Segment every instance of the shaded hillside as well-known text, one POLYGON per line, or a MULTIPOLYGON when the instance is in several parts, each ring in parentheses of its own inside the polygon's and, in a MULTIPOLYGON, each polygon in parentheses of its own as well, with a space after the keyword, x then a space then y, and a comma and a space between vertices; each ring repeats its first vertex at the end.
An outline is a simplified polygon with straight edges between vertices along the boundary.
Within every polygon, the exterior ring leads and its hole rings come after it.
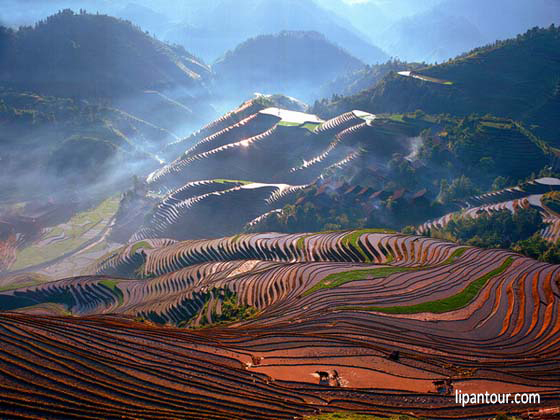
POLYGON ((0 80, 3 85, 61 96, 79 96, 112 97, 149 89, 161 91, 181 87, 192 89, 202 89, 201 83, 209 74, 208 68, 180 47, 172 47, 154 39, 130 23, 107 16, 82 13, 76 14, 68 9, 39 22, 33 27, 23 27, 16 31, 2 30, 3 59, 0 71, 0 80))
POLYGON ((39 197, 44 194, 61 193, 68 189, 94 187, 97 182, 108 181, 114 186, 136 173, 141 174, 157 165, 157 161, 150 152, 155 145, 165 143, 177 138, 170 132, 120 110, 66 98, 39 95, 35 93, 16 92, 0 88, 0 157, 1 161, 0 172, 1 198, 6 199, 39 197))
MULTIPOLYGON (((174 151, 191 142, 197 142, 166 165, 151 173, 146 179, 144 192, 127 194, 123 200, 114 234, 126 240, 134 233, 133 238, 153 238, 158 236, 181 239, 215 237, 239 232, 244 225, 295 200, 296 193, 318 177, 325 170, 350 164, 359 153, 351 131, 344 138, 337 135, 353 127, 366 132, 374 116, 356 111, 332 121, 325 122, 310 114, 273 107, 275 97, 260 97, 244 103, 238 108, 204 127, 183 141, 174 143, 174 151)), ((386 154, 404 147, 384 145, 386 154)))
POLYGON ((536 133, 554 144, 559 144, 558 127, 554 118, 559 91, 558 87, 560 70, 560 29, 555 27, 547 29, 535 28, 516 38, 476 49, 450 62, 418 70, 418 74, 441 79, 450 83, 439 83, 393 73, 389 75, 376 86, 356 95, 332 101, 323 101, 315 106, 313 111, 325 117, 359 107, 370 112, 407 112, 421 109, 429 113, 447 113, 455 115, 482 114, 488 113, 509 117, 535 125, 536 133))
POLYGON ((193 2, 189 15, 185 20, 165 33, 163 38, 187 46, 197 55, 203 57, 208 61, 212 61, 248 38, 263 34, 285 31, 316 31, 324 34, 328 39, 346 49, 352 54, 368 64, 386 61, 387 54, 372 44, 348 22, 341 24, 338 17, 320 7, 313 0, 244 0, 242 8, 237 0, 206 0, 202 2, 193 2))
POLYGON ((16 31, 0 27, 0 148, 2 197, 30 197, 50 190, 60 193, 73 188, 88 189, 102 182, 115 187, 125 179, 129 181, 133 174, 142 175, 153 168, 157 161, 154 156, 167 143, 178 139, 181 133, 188 132, 215 115, 208 103, 209 92, 205 85, 211 71, 181 47, 172 47, 157 40, 130 23, 109 16, 64 10, 30 27, 22 27, 16 31))
POLYGON ((319 86, 339 76, 363 67, 363 63, 332 43, 319 33, 313 32, 295 32, 291 31, 272 35, 263 35, 247 40, 225 55, 212 66, 217 76, 218 90, 229 96, 233 93, 244 98, 254 92, 274 93, 279 92, 308 100, 314 97, 313 91, 319 86))
POLYGON ((555 159, 551 148, 520 124, 510 119, 489 116, 461 118, 446 116, 433 116, 421 113, 380 115, 354 110, 324 121, 314 115, 275 107, 272 98, 261 97, 249 101, 182 140, 175 142, 166 149, 166 156, 176 156, 173 160, 153 172, 146 178, 144 193, 127 195, 117 221, 116 235, 123 240, 162 237, 178 239, 206 238, 235 233, 243 229, 254 232, 276 231, 295 232, 363 227, 387 227, 399 229, 406 225, 419 224, 456 209, 457 200, 491 189, 496 185, 525 179, 544 170, 555 159))
POLYGON ((435 117, 416 113, 404 115, 377 116, 370 127, 353 127, 340 133, 337 138, 350 142, 361 151, 348 165, 323 173, 322 177, 298 193, 295 201, 248 224, 245 229, 250 232, 264 232, 268 231, 295 232, 363 227, 384 227, 398 229, 411 224, 419 224, 457 209, 460 202, 469 196, 527 178, 533 174, 545 171, 554 158, 550 149, 521 126, 509 120, 492 117, 476 117, 461 119, 446 117, 435 117), (396 154, 384 153, 381 145, 399 144, 405 145, 396 154))
POLYGON ((338 95, 348 96, 356 94, 363 90, 374 87, 377 83, 390 73, 409 70, 416 70, 425 67, 426 63, 409 63, 401 61, 397 59, 392 59, 383 64, 367 65, 360 69, 340 76, 335 79, 330 80, 321 87, 318 97, 328 98, 332 95, 338 95))

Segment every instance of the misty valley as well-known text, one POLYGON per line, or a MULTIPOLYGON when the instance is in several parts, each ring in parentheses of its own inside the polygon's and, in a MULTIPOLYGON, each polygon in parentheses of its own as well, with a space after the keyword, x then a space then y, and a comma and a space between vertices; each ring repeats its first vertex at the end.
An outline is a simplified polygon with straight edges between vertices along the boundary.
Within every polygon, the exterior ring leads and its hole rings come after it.
POLYGON ((52 2, 3 0, 0 15, 0 418, 287 419, 551 419, 560 417, 560 26, 558 1, 411 0, 224 0, 154 1, 58 0, 52 2), (538 402, 458 403, 456 394, 538 395, 538 402))

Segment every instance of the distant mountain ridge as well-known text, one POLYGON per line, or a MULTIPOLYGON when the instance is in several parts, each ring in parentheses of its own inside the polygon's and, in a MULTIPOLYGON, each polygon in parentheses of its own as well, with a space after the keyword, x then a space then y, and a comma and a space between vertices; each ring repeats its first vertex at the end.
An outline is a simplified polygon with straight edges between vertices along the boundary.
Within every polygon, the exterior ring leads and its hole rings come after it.
POLYGON ((150 169, 158 162, 155 156, 164 144, 178 139, 183 129, 191 132, 190 125, 197 126, 214 116, 209 101, 210 92, 207 85, 211 75, 210 68, 181 47, 168 45, 154 38, 129 22, 105 15, 87 13, 82 10, 77 13, 66 9, 32 26, 16 30, 0 27, 0 160, 2 164, 0 179, 5 196, 38 195, 56 186, 61 192, 71 184, 84 189, 99 181, 112 184, 150 169))
POLYGON ((437 62, 445 61, 478 46, 515 36, 535 26, 546 27, 553 23, 560 24, 560 2, 553 0, 494 0, 490 2, 483 0, 445 0, 422 12, 400 19, 376 38, 378 45, 403 60, 437 62))
POLYGON ((213 67, 221 91, 240 93, 242 98, 256 92, 281 92, 288 95, 298 96, 307 101, 315 96, 311 93, 321 85, 349 72, 355 71, 364 67, 364 63, 351 55, 347 51, 332 43, 323 35, 316 32, 304 31, 285 31, 272 35, 262 35, 243 42, 216 62, 213 67))
POLYGON ((415 77, 408 77, 392 72, 376 85, 355 95, 337 99, 333 101, 323 100, 312 111, 326 117, 339 114, 348 110, 361 109, 376 113, 386 112, 391 113, 412 112, 419 109, 432 114, 468 115, 472 113, 483 114, 489 113, 494 115, 513 118, 534 126, 536 134, 555 145, 560 144, 558 127, 554 116, 557 109, 560 78, 560 28, 552 26, 547 29, 534 28, 526 33, 515 38, 475 49, 451 61, 417 70, 418 74, 448 81, 444 84, 425 81, 415 77))
POLYGON ((164 39, 188 46, 189 50, 209 61, 213 60, 247 39, 255 36, 283 31, 316 31, 322 33, 331 41, 346 49, 354 56, 369 64, 386 61, 389 57, 386 53, 366 39, 361 33, 349 23, 341 26, 339 17, 319 6, 313 0, 245 0, 240 8, 239 0, 207 0, 207 4, 202 5, 196 2, 192 7, 197 11, 162 35, 164 39))
POLYGON ((209 67, 181 48, 168 45, 151 37, 128 22, 104 15, 89 14, 82 11, 78 14, 66 9, 37 23, 34 27, 23 27, 17 31, 3 29, 0 34, 3 52, 3 63, 0 68, 0 83, 6 86, 17 87, 60 96, 102 96, 111 97, 121 94, 150 89, 163 90, 180 87, 203 90, 203 82, 210 74, 209 67))

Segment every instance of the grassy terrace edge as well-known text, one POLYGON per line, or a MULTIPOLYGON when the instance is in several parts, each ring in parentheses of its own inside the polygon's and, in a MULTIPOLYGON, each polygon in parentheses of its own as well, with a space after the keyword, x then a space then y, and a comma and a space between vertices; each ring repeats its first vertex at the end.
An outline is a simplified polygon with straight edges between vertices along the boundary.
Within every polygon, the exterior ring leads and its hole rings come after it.
POLYGON ((387 266, 385 267, 381 267, 369 269, 354 270, 331 274, 325 277, 311 288, 305 291, 302 296, 307 296, 321 289, 326 289, 335 288, 349 282, 357 280, 361 280, 365 278, 365 276, 371 276, 374 278, 383 278, 395 273, 411 271, 413 269, 406 267, 395 267, 387 266))
MULTIPOLYGON (((368 269, 361 269, 335 273, 328 275, 312 287, 304 292, 301 296, 307 296, 319 290, 335 288, 347 283, 357 280, 362 280, 366 276, 371 276, 374 278, 385 278, 392 274, 404 272, 428 269, 433 267, 405 267, 384 266, 368 269)), ((454 250, 450 256, 438 266, 447 265, 454 263, 459 258, 469 249, 467 246, 454 250)))
POLYGON ((105 287, 111 291, 117 298, 119 305, 119 306, 123 304, 124 300, 124 298, 123 294, 121 290, 118 286, 118 282, 117 280, 109 279, 99 280, 99 284, 105 287))
POLYGON ((480 291, 487 283, 491 279, 504 272, 514 261, 512 257, 508 257, 500 266, 473 281, 460 292, 452 296, 446 298, 414 305, 405 306, 383 307, 379 307, 373 306, 367 307, 345 306, 336 308, 342 310, 359 310, 372 311, 393 314, 414 314, 427 312, 434 313, 443 313, 463 308, 473 301, 480 291))

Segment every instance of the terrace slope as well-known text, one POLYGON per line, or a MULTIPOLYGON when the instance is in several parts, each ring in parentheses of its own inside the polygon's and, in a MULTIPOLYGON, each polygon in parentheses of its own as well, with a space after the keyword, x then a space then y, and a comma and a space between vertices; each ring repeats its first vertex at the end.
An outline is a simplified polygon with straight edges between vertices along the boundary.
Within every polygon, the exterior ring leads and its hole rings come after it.
POLYGON ((457 406, 453 396, 434 393, 433 381, 449 378, 455 388, 467 392, 540 391, 542 407, 554 406, 560 395, 560 378, 555 367, 559 357, 560 266, 537 262, 510 252, 463 247, 433 239, 372 231, 344 231, 312 234, 259 234, 195 241, 147 240, 123 247, 95 265, 95 274, 0 293, 0 309, 21 312, 0 314, 3 349, 3 413, 26 412, 44 416, 66 406, 83 416, 88 409, 101 415, 142 416, 182 415, 237 418, 269 416, 272 409, 278 419, 322 411, 347 410, 367 413, 388 414, 405 410, 419 416, 437 412, 439 417, 488 416, 498 410, 519 413, 527 408, 516 406, 457 406), (257 390, 267 398, 254 399, 248 395, 257 390), (316 372, 326 372, 328 379, 319 381, 316 372), (175 326, 205 327, 192 330, 179 329, 175 326), (61 318, 64 312, 78 317, 61 318), (84 381, 98 384, 84 388, 84 381), (69 402, 79 397, 80 406, 69 402), (127 390, 134 385, 134 398, 127 390))
POLYGON ((452 220, 458 218, 475 218, 483 214, 489 214, 506 209, 514 213, 521 208, 533 207, 539 210, 547 226, 541 231, 541 236, 552 243, 556 243, 560 237, 560 221, 559 214, 545 204, 545 198, 548 193, 560 190, 560 179, 554 178, 540 178, 518 186, 467 198, 462 211, 447 214, 437 219, 428 221, 417 228, 417 233, 422 234, 429 233, 430 229, 436 230, 446 226, 452 220))
POLYGON ((460 119, 448 116, 432 116, 420 113, 397 115, 375 115, 355 109, 325 121, 312 114, 300 111, 294 103, 287 109, 274 106, 277 100, 263 95, 248 101, 184 139, 169 145, 165 154, 176 158, 154 171, 146 178, 144 188, 153 205, 152 209, 143 210, 145 217, 130 214, 136 221, 133 229, 119 235, 123 240, 164 237, 187 239, 218 237, 237 233, 246 227, 252 231, 294 232, 376 226, 400 227, 417 224, 450 211, 428 201, 442 190, 447 179, 459 179, 467 173, 478 188, 487 188, 497 176, 525 178, 540 170, 553 159, 552 149, 514 120, 489 116, 460 119), (409 202, 416 200, 418 211, 407 212, 399 200, 404 197, 409 202), (306 214, 318 223, 304 225, 303 220, 306 214), (320 214, 316 217, 310 215, 314 209, 320 214), (381 201, 391 198, 395 204, 381 201))
MULTIPOLYGON (((153 199, 153 208, 145 213, 145 217, 139 218, 131 212, 121 212, 117 225, 130 216, 138 221, 136 232, 132 237, 132 241, 148 238, 167 237, 177 239, 192 239, 216 237, 238 233, 245 225, 267 213, 278 210, 298 200, 299 192, 322 177, 324 173, 337 171, 356 162, 360 166, 369 159, 389 161, 393 153, 409 153, 411 138, 419 129, 413 125, 355 110, 325 121, 314 115, 299 111, 271 106, 275 98, 262 96, 245 103, 186 138, 169 146, 168 151, 180 154, 176 159, 154 171, 146 179, 144 187, 148 201, 153 199)), ((121 232, 121 236, 130 238, 131 234, 121 232)))

